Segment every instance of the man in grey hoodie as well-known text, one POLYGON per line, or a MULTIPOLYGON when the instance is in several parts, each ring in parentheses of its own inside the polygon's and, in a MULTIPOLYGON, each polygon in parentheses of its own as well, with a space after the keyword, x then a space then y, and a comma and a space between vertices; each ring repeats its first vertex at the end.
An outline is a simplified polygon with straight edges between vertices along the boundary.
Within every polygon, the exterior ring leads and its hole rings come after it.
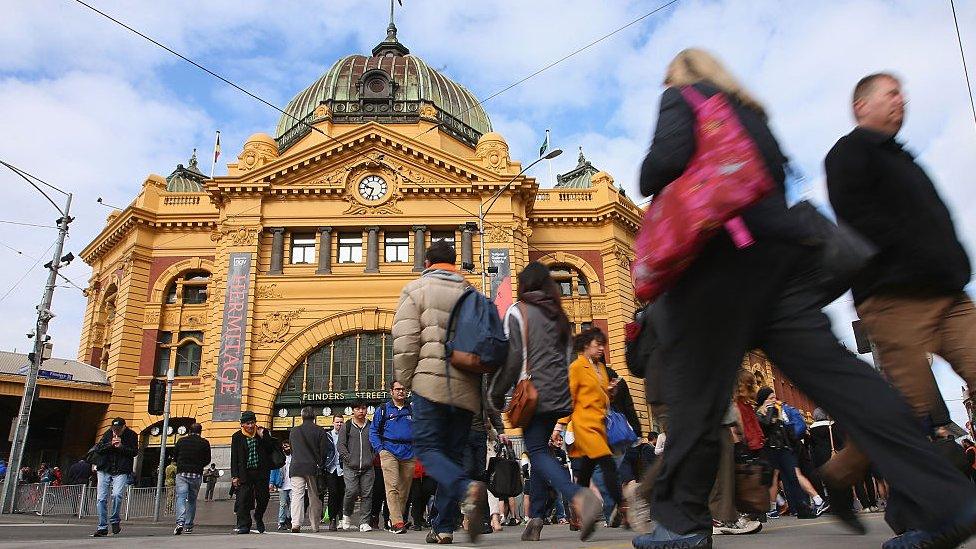
POLYGON ((366 404, 358 401, 353 407, 353 418, 347 421, 339 437, 339 452, 342 462, 345 491, 343 505, 343 517, 340 528, 344 530, 355 529, 351 521, 351 516, 354 510, 356 498, 362 496, 359 531, 368 532, 371 528, 368 523, 372 500, 373 485, 375 476, 373 468, 374 450, 369 439, 370 422, 366 417, 366 404))

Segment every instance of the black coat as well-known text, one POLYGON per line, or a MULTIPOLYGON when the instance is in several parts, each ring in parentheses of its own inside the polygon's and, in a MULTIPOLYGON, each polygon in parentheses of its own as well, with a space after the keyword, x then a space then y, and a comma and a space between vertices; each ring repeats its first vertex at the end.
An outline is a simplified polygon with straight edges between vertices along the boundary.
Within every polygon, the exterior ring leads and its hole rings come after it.
POLYGON ((289 469, 289 475, 293 477, 308 477, 317 475, 328 457, 334 454, 335 450, 331 436, 322 428, 316 424, 314 419, 304 419, 302 425, 293 429, 288 436, 292 451, 292 457, 289 469))
POLYGON ((133 473, 133 461, 138 452, 138 439, 134 431, 125 426, 120 436, 121 444, 118 448, 111 446, 112 434, 112 428, 108 429, 102 436, 97 453, 101 456, 101 460, 96 469, 114 475, 133 473))
MULTIPOLYGON (((243 479, 247 471, 247 449, 246 436, 239 430, 232 435, 231 444, 231 477, 243 479)), ((257 446, 258 464, 257 471, 265 476, 270 476, 271 464, 271 454, 275 449, 277 445, 276 439, 266 430, 263 437, 256 437, 258 442, 257 446)))
POLYGON ((858 231, 879 248, 879 254, 855 282, 853 289, 855 301, 860 302, 874 294, 943 295, 962 291, 972 275, 970 261, 957 236, 951 216, 931 180, 925 172, 893 137, 865 129, 857 128, 837 142, 825 158, 825 165, 829 198, 837 216, 858 231))
POLYGON ((83 460, 79 460, 71 465, 68 469, 64 484, 67 485, 87 484, 91 477, 91 464, 83 460))
POLYGON ((202 474, 204 469, 211 461, 211 447, 209 441, 196 434, 190 434, 177 441, 174 447, 173 453, 173 457, 176 461, 178 473, 189 473, 202 474))

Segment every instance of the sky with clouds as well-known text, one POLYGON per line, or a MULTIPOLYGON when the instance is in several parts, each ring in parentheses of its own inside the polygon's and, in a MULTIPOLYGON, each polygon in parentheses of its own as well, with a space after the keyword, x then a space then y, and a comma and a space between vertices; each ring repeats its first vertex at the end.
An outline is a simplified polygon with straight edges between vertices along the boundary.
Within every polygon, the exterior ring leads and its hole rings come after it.
MULTIPOLYGON (((514 158, 532 159, 548 127, 554 144, 568 151, 552 163, 557 173, 574 167, 578 145, 596 166, 610 172, 631 197, 638 197, 636 173, 654 126, 664 70, 669 60, 684 47, 699 46, 714 51, 768 107, 776 135, 809 182, 814 198, 824 200, 822 158, 836 140, 853 126, 848 107, 851 86, 860 76, 882 69, 902 76, 910 102, 902 137, 935 179, 971 255, 976 251, 976 184, 976 133, 948 0, 749 0, 681 0, 485 103, 495 129, 507 138, 514 158)), ((278 113, 70 0, 37 0, 6 5, 0 24, 0 158, 76 194, 68 250, 77 253, 99 232, 109 211, 95 201, 128 205, 148 173, 166 175, 196 147, 208 158, 215 129, 222 131, 223 160, 233 161, 248 134, 274 131, 278 113)), ((343 55, 367 52, 386 35, 388 0, 145 2, 91 0, 92 4, 281 107, 343 55)), ((569 53, 665 4, 665 0, 618 1, 566 0, 463 2, 452 0, 406 0, 396 15, 400 40, 433 67, 467 86, 477 97, 487 97, 569 53)), ((43 268, 55 230, 0 223, 0 306, 0 349, 25 351, 46 273, 43 268)), ((0 220, 52 225, 58 215, 45 200, 12 173, 0 173, 0 220)), ((57 356, 74 357, 86 299, 66 283, 57 289, 51 331, 57 356)), ((976 67, 976 0, 955 1, 968 60, 976 67)), ((964 423, 959 379, 944 362, 936 364, 939 381, 957 422, 964 423)), ((829 307, 839 337, 850 343, 851 302, 843 299, 829 307)), ((84 288, 91 271, 79 259, 63 272, 84 288)), ((542 165, 533 174, 547 187, 548 174, 542 165)))

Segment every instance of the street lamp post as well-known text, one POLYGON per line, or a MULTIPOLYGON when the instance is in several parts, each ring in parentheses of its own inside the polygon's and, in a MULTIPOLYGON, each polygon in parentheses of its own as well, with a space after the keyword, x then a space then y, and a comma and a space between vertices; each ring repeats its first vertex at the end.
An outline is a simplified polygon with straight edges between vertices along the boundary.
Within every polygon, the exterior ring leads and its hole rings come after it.
POLYGON ((172 389, 175 377, 175 360, 171 358, 169 367, 167 371, 167 380, 162 429, 160 433, 161 440, 160 449, 160 455, 157 476, 156 491, 154 505, 154 522, 159 522, 161 514, 162 494, 165 473, 167 442, 172 394, 172 389))
POLYGON ((485 233, 485 218, 491 208, 500 196, 521 176, 535 165, 544 160, 550 160, 562 154, 562 149, 556 148, 544 156, 540 157, 528 165, 506 183, 502 188, 495 192, 489 200, 486 208, 483 200, 479 205, 480 258, 481 270, 481 281, 482 289, 486 296, 491 297, 489 288, 487 286, 487 276, 484 233, 485 233))
POLYGON ((58 208, 62 215, 57 224, 59 231, 52 260, 46 266, 49 272, 41 302, 37 307, 37 316, 33 351, 25 380, 23 395, 15 425, 8 466, 8 470, 0 504, 0 513, 13 513, 18 474, 20 469, 27 438, 32 407, 37 390, 38 372, 45 357, 44 352, 48 338, 47 333, 50 320, 54 317, 50 310, 60 267, 74 259, 72 254, 62 255, 64 243, 68 230, 68 226, 72 219, 69 214, 72 197, 71 193, 66 193, 67 197, 63 212, 58 208))

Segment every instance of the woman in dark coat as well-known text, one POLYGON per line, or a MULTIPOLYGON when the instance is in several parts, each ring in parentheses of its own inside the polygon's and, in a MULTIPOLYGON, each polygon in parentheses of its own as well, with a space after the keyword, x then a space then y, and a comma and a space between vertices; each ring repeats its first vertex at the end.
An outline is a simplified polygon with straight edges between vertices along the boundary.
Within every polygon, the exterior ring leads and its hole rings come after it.
POLYGON ((816 263, 814 249, 803 246, 811 236, 792 220, 785 205, 784 166, 786 160, 768 126, 765 109, 709 53, 694 49, 682 51, 669 65, 654 140, 641 169, 641 192, 656 196, 685 171, 696 150, 696 117, 692 107, 682 96, 681 87, 688 86, 707 98, 722 92, 755 144, 776 188, 771 194, 741 214, 756 243, 739 250, 725 231, 717 231, 670 290, 656 300, 666 320, 656 325, 664 356, 663 391, 671 417, 663 466, 654 488, 651 505, 658 528, 633 540, 637 549, 710 546, 711 522, 707 502, 716 472, 719 447, 716 432, 726 408, 743 355, 757 346, 804 392, 835 418, 899 490, 902 526, 911 540, 941 538, 958 544, 976 529, 976 491, 925 442, 907 405, 874 370, 840 345, 831 331, 828 318, 818 309, 822 296, 807 282, 816 263), (946 509, 957 510, 951 518, 943 514, 946 509))
POLYGON ((538 541, 541 533, 548 487, 550 485, 573 505, 581 524, 581 539, 588 539, 603 508, 599 500, 588 488, 582 488, 572 482, 566 469, 560 466, 549 451, 549 442, 553 435, 557 421, 573 411, 569 388, 568 365, 572 341, 570 324, 562 308, 559 291, 547 267, 537 262, 532 262, 520 273, 518 279, 518 302, 511 306, 505 316, 505 326, 509 341, 508 361, 492 380, 490 394, 493 406, 500 411, 503 407, 506 395, 521 377, 525 363, 530 368, 533 383, 538 392, 538 401, 535 413, 528 426, 523 429, 523 435, 531 466, 532 476, 530 499, 531 510, 527 515, 531 517, 522 536, 522 541, 538 541), (527 332, 528 346, 524 345, 523 331, 527 332))

